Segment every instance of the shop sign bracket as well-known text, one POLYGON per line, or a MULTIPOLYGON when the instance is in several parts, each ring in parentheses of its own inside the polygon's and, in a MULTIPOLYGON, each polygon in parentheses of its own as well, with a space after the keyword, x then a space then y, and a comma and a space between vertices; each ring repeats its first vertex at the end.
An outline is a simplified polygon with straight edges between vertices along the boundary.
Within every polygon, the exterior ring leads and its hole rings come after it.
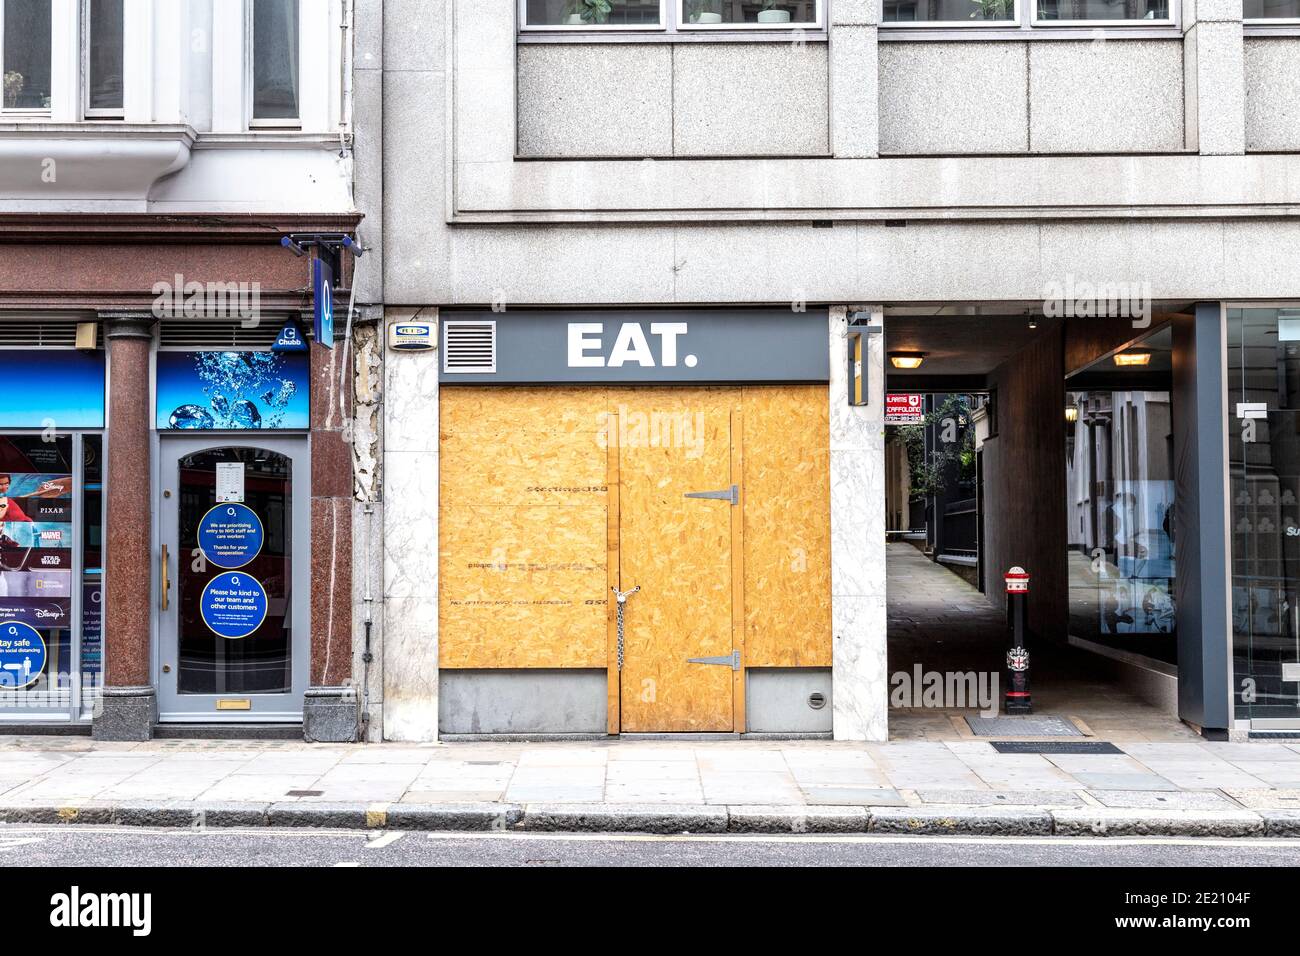
POLYGON ((732 506, 738 505, 739 501, 738 485, 732 484, 729 489, 685 493, 684 497, 690 498, 709 499, 728 500, 732 506))
POLYGON ((691 658, 686 661, 691 663, 728 666, 734 671, 738 671, 741 669, 740 662, 740 652, 738 649, 727 655, 711 657, 691 658))

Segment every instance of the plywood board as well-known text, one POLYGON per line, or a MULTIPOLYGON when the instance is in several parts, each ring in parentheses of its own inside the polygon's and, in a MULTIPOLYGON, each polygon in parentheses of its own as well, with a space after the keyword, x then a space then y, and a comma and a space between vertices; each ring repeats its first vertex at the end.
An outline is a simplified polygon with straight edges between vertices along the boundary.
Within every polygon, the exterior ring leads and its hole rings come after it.
POLYGON ((660 731, 726 731, 732 729, 732 670, 726 666, 690 663, 689 657, 725 657, 732 652, 732 505, 727 500, 686 498, 686 492, 723 490, 732 485, 730 419, 736 389, 643 388, 634 390, 611 390, 611 404, 619 408, 622 428, 620 455, 620 577, 623 590, 639 585, 642 590, 628 600, 625 611, 625 655, 621 686, 621 729, 625 732, 660 731))
POLYGON ((747 666, 790 667, 830 666, 832 638, 830 596, 829 435, 827 392, 825 386, 744 387, 744 541, 745 661, 747 666))
POLYGON ((604 398, 602 389, 506 389, 446 387, 440 393, 439 562, 440 666, 450 668, 600 668, 606 665, 607 452, 603 442, 604 398))

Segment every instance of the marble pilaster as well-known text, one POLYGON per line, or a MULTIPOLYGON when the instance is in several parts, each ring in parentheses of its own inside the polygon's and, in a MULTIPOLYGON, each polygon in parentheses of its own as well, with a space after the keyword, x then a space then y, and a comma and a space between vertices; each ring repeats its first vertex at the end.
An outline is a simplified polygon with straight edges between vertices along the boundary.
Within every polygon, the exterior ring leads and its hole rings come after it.
MULTIPOLYGON (((383 538, 384 620, 382 646, 383 676, 383 731, 385 740, 436 741, 438 726, 438 376, 439 352, 389 352, 384 357, 384 479, 383 538)), ((412 318, 415 310, 387 310, 387 324, 412 318)), ((437 310, 426 309, 419 312, 421 320, 437 320, 437 310)))
MULTIPOLYGON (((884 347, 883 334, 867 334, 864 367, 870 393, 867 406, 849 407, 846 333, 849 310, 837 306, 829 311, 830 382, 829 386, 832 616, 833 636, 833 730, 835 739, 885 741, 888 735, 887 713, 888 693, 885 590, 884 347)), ((883 309, 870 306, 871 325, 883 326, 883 309)))

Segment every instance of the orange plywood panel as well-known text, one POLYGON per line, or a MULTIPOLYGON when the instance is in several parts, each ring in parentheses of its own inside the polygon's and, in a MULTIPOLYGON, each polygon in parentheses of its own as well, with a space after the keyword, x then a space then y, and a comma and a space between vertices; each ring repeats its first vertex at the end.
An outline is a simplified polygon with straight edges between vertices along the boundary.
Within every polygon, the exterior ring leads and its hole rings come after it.
POLYGON ((440 395, 439 566, 440 666, 449 668, 604 667, 606 661, 607 453, 603 440, 604 397, 602 389, 508 389, 444 388, 440 395))
POLYGON ((625 658, 621 681, 621 727, 624 732, 673 731, 731 731, 733 670, 726 666, 690 663, 688 657, 724 657, 732 653, 732 505, 726 500, 684 497, 689 492, 723 490, 732 485, 730 422, 736 389, 641 388, 633 390, 611 390, 611 406, 619 409, 622 442, 620 449, 620 579, 623 590, 639 585, 642 590, 628 600, 625 612, 625 658))
POLYGON ((828 395, 825 386, 748 386, 743 389, 745 506, 744 552, 745 666, 831 666, 829 463, 828 395))

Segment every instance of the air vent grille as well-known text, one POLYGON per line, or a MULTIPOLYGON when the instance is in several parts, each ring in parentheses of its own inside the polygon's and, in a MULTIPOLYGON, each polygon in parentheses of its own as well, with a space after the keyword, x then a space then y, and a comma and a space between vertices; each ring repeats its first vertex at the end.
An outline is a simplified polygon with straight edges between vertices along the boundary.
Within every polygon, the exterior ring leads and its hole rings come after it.
POLYGON ((77 323, 73 321, 2 321, 0 325, 0 347, 8 348, 23 347, 75 347, 77 323))
POLYGON ((443 322, 443 371, 447 373, 492 373, 496 371, 496 322, 492 321, 451 320, 443 322))
POLYGON ((165 348, 190 349, 194 350, 205 349, 255 350, 269 349, 277 338, 282 322, 277 320, 264 320, 248 327, 237 321, 226 322, 209 320, 187 322, 165 321, 159 323, 160 345, 165 348))

